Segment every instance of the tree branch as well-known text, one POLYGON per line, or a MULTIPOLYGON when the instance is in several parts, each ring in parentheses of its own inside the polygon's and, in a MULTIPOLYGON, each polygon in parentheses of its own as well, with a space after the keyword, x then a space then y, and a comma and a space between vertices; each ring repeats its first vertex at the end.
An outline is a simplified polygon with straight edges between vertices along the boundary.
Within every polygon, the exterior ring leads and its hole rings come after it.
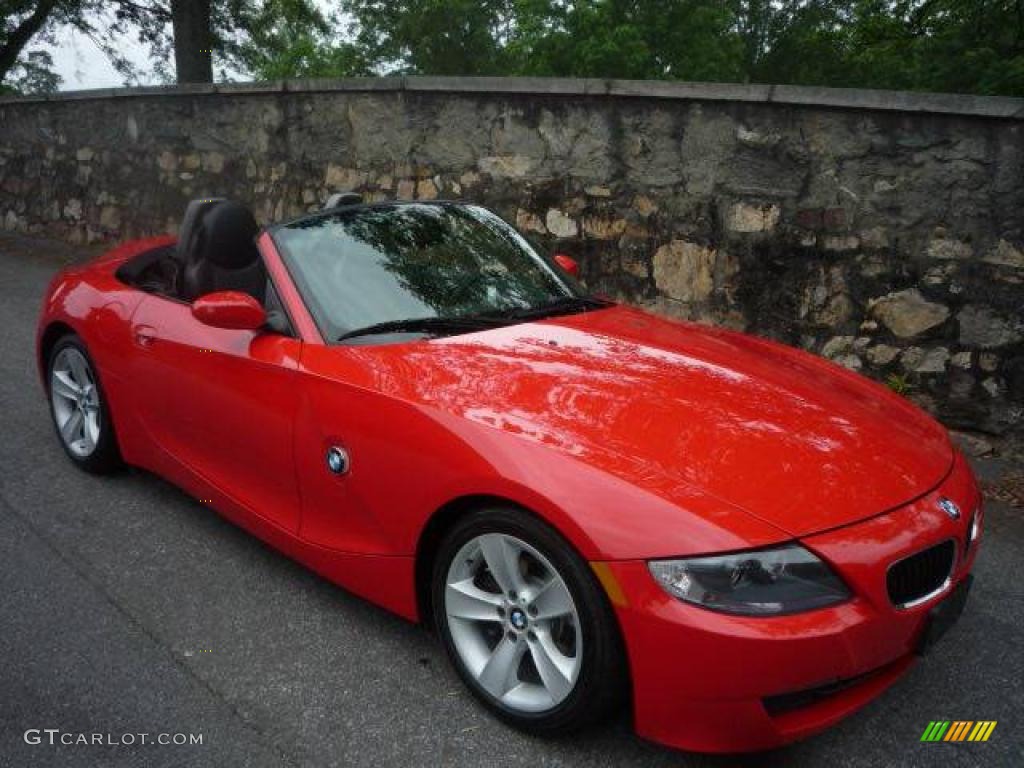
POLYGON ((158 4, 148 6, 144 6, 130 0, 117 0, 117 4, 122 8, 127 10, 139 17, 148 15, 157 20, 163 22, 170 22, 172 18, 171 10, 166 6, 158 4))
POLYGON ((28 17, 12 31, 7 41, 0 49, 0 83, 4 80, 7 74, 15 64, 21 52, 39 30, 44 26, 56 4, 57 0, 42 0, 29 17, 28 17))

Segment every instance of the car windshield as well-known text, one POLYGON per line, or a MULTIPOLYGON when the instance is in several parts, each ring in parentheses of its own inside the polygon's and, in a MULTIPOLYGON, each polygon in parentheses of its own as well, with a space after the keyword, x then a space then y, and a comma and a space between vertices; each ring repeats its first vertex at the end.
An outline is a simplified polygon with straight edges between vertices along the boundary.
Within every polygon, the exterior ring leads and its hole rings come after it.
POLYGON ((447 203, 407 203, 355 207, 278 226, 271 233, 326 340, 384 332, 457 333, 473 329, 473 322, 495 321, 586 300, 578 284, 539 255, 520 234, 494 214, 481 207, 447 203))

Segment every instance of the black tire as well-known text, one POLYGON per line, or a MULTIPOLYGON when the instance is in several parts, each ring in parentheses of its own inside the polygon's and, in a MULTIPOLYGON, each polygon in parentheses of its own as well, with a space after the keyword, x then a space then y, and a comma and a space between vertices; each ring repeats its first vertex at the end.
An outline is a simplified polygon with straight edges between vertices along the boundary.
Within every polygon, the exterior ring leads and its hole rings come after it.
POLYGON ((108 474, 123 466, 111 417, 107 397, 99 377, 97 369, 83 341, 76 334, 67 334, 59 339, 52 348, 47 363, 47 394, 50 401, 50 412, 59 443, 73 464, 84 471, 95 474, 108 474), (54 364, 61 352, 70 347, 76 349, 85 359, 90 369, 99 397, 98 421, 99 425, 99 436, 94 448, 88 455, 83 456, 72 451, 61 435, 53 402, 52 385, 54 364))
POLYGON ((619 627, 607 597, 588 564, 557 531, 531 514, 514 507, 498 507, 474 511, 461 518, 445 536, 435 557, 431 578, 432 609, 435 626, 451 662, 471 692, 490 710, 502 720, 516 728, 535 735, 552 736, 570 733, 604 720, 620 708, 628 686, 628 672, 619 627), (556 707, 539 713, 517 711, 507 706, 485 690, 467 668, 459 654, 450 631, 445 603, 446 579, 453 559, 468 542, 484 533, 499 533, 513 536, 529 544, 551 563, 568 588, 576 607, 582 639, 582 662, 573 690, 556 707))

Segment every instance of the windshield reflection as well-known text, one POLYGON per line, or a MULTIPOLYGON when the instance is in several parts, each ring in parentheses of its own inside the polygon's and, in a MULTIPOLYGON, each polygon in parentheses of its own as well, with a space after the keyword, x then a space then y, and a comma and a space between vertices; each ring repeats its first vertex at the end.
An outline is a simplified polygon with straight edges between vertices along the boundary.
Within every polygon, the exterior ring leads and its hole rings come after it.
POLYGON ((384 323, 427 318, 465 318, 505 311, 531 309, 582 294, 577 285, 538 255, 514 229, 485 208, 448 203, 358 206, 304 219, 278 227, 272 234, 325 338, 334 339, 353 330, 384 323))

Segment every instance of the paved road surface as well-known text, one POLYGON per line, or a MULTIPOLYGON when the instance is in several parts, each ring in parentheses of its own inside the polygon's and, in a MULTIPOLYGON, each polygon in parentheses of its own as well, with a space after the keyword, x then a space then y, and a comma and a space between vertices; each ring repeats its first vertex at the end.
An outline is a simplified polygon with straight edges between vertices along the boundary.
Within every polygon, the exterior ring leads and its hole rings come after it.
MULTIPOLYGON (((727 766, 739 761, 662 751, 633 737, 626 721, 564 741, 526 738, 494 721, 464 692, 429 635, 325 582, 226 522, 170 485, 139 471, 101 480, 76 471, 64 457, 49 422, 33 365, 33 331, 42 292, 64 250, 2 239, 0 243, 0 755, 0 766, 284 766, 290 765, 727 766), (92 733, 202 733, 202 746, 28 746, 22 736, 30 728, 92 733)), ((1024 514, 1005 506, 992 506, 975 592, 962 621, 895 689, 840 726, 808 742, 749 761, 761 765, 1024 765, 1024 514), (920 733, 931 719, 998 719, 990 743, 920 745, 920 733)))

